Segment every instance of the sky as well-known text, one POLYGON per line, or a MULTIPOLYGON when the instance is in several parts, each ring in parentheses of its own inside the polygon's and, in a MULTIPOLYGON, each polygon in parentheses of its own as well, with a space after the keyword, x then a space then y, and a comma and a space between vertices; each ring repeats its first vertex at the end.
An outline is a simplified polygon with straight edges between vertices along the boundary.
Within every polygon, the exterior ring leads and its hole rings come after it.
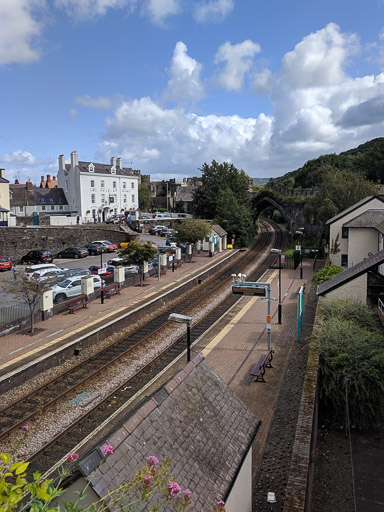
POLYGON ((139 169, 154 180, 199 176, 202 165, 212 161, 232 163, 251 177, 276 177, 300 167, 308 160, 323 154, 342 152, 384 134, 384 0, 163 0, 0 0, 0 114, 0 168, 5 168, 7 180, 39 183, 41 175, 57 175, 59 154, 64 154, 69 163, 71 151, 77 150, 80 161, 109 163, 112 156, 122 157, 123 166, 139 169))

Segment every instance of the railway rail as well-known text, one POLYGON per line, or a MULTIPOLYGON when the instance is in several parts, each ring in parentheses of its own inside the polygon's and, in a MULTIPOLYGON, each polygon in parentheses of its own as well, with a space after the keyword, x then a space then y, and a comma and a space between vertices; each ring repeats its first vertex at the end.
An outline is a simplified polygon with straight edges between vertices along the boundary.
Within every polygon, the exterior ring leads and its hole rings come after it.
MULTIPOLYGON (((202 289, 196 288, 184 295, 178 302, 161 312, 147 324, 138 329, 135 333, 102 350, 83 362, 22 399, 1 411, 0 434, 0 442, 27 422, 31 422, 50 407, 54 407, 57 402, 73 394, 88 382, 97 379, 99 374, 132 354, 137 347, 161 335, 161 331, 168 325, 169 311, 187 314, 189 309, 202 299, 202 289)), ((30 470, 44 472, 47 468, 52 467, 82 439, 90 435, 94 430, 96 425, 100 425, 128 402, 155 376, 182 354, 185 348, 185 334, 176 340, 168 347, 154 357, 131 378, 106 395, 97 405, 79 417, 67 428, 48 442, 31 457, 30 470)), ((245 266, 262 251, 266 244, 273 242, 276 247, 282 248, 284 243, 282 232, 276 228, 275 234, 268 231, 266 223, 262 223, 262 230, 256 247, 244 253, 241 262, 238 260, 204 283, 204 294, 214 295, 227 282, 231 274, 238 270, 240 265, 245 266)), ((221 303, 202 318, 191 328, 191 338, 193 342, 214 323, 239 299, 235 296, 229 295, 221 303)), ((247 276, 251 280, 257 280, 270 265, 275 256, 270 254, 251 276, 247 276)))

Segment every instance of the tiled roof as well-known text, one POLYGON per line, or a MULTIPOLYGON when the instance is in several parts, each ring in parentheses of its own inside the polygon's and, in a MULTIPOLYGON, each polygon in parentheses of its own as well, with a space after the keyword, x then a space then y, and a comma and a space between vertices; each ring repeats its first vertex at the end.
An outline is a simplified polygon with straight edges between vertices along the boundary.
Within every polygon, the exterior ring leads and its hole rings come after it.
POLYGON ((10 185, 11 197, 11 206, 22 206, 53 205, 67 205, 68 203, 63 189, 59 188, 53 188, 55 189, 33 187, 31 190, 28 190, 25 185, 10 185))
POLYGON ((343 227, 352 228, 374 228, 382 232, 384 225, 384 209, 379 210, 377 209, 368 210, 346 223, 345 223, 343 227))
POLYGON ((8 183, 10 182, 6 179, 2 177, 0 177, 0 183, 8 183))
POLYGON ((384 201, 382 197, 378 196, 368 196, 350 207, 344 210, 338 214, 327 221, 326 224, 330 224, 339 219, 363 205, 369 202, 373 199, 376 199, 374 198, 381 200, 384 204, 384 201))
POLYGON ((99 450, 95 451, 80 463, 80 467, 98 496, 104 496, 114 489, 120 484, 132 478, 137 470, 145 464, 147 456, 154 456, 161 460, 168 456, 171 461, 171 470, 183 489, 187 488, 192 491, 194 511, 207 510, 209 505, 214 506, 217 500, 225 499, 244 457, 248 451, 259 427, 260 422, 234 394, 228 386, 219 378, 200 354, 162 388, 149 399, 106 441, 115 448, 113 455, 109 456, 101 467, 96 468, 100 460, 99 450))
MULTIPOLYGON (((80 173, 95 174, 107 174, 113 176, 122 176, 137 177, 139 171, 135 171, 131 168, 123 168, 121 169, 115 166, 116 170, 115 174, 112 174, 111 169, 111 165, 89 162, 78 161, 78 166, 80 173), (94 171, 92 172, 89 171, 89 165, 93 163, 94 171)), ((69 172, 71 168, 70 163, 65 165, 67 172, 69 172)))
POLYGON ((317 291, 317 295, 322 295, 342 285, 381 264, 384 263, 384 250, 383 250, 365 259, 361 262, 345 270, 339 274, 324 282, 318 285, 317 291))
POLYGON ((228 234, 227 233, 220 225, 211 225, 212 229, 220 236, 224 236, 228 234))

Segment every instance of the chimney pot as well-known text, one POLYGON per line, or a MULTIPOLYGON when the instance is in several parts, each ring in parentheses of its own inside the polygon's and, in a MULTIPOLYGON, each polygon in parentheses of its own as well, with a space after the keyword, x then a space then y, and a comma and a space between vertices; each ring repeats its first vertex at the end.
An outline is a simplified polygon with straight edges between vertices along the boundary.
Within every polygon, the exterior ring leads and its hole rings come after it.
POLYGON ((114 156, 112 158, 111 156, 110 162, 111 166, 116 166, 116 160, 114 156))
POLYGON ((122 159, 123 158, 119 157, 117 159, 117 165, 118 169, 122 169, 123 168, 122 165, 122 159))

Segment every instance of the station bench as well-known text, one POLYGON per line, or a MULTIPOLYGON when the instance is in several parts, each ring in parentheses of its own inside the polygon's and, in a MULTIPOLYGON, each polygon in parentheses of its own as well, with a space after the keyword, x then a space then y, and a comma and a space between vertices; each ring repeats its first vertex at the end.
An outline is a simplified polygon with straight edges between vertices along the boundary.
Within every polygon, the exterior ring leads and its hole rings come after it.
POLYGON ((182 262, 183 264, 182 260, 174 260, 173 264, 173 268, 176 269, 182 266, 182 262))
POLYGON ((265 382, 264 377, 265 372, 266 368, 272 368, 272 362, 274 350, 270 350, 267 354, 262 354, 260 358, 254 367, 251 369, 250 376, 255 377, 255 378, 254 382, 261 381, 265 382))
POLYGON ((87 308, 87 304, 88 300, 86 295, 82 295, 74 298, 68 301, 67 300, 66 306, 67 304, 67 310, 68 310, 70 314, 74 314, 74 311, 81 308, 87 308))
POLYGON ((120 290, 121 288, 119 283, 114 283, 110 285, 103 288, 105 298, 109 298, 113 295, 116 294, 120 294, 120 290))

